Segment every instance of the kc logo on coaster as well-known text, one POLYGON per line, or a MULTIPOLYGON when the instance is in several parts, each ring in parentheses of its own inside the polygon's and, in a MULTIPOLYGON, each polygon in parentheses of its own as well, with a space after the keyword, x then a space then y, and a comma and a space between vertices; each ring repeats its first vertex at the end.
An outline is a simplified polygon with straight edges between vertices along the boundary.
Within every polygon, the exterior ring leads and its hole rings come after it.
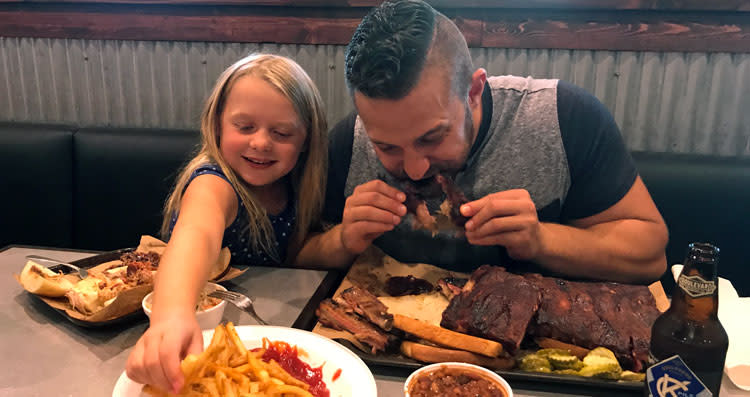
POLYGON ((701 381, 684 362, 677 354, 652 366, 647 369, 646 374, 647 387, 651 397, 711 397, 712 394, 701 381))
POLYGON ((689 390, 687 386, 692 382, 688 381, 681 381, 677 379, 670 377, 669 374, 665 374, 656 381, 656 388, 658 393, 658 397, 677 397, 679 396, 674 392, 678 390, 686 391, 689 390))

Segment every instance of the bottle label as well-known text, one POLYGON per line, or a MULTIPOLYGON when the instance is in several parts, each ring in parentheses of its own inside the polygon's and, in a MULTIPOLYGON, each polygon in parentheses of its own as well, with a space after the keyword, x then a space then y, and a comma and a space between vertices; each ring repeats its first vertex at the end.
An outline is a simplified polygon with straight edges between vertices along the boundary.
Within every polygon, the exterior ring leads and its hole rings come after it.
POLYGON ((716 282, 703 279, 700 275, 680 275, 677 284, 683 291, 693 298, 696 298, 713 295, 716 290, 716 282))
POLYGON ((646 372, 646 379, 649 395, 653 397, 711 397, 712 394, 701 381, 684 362, 677 354, 648 368, 646 372))

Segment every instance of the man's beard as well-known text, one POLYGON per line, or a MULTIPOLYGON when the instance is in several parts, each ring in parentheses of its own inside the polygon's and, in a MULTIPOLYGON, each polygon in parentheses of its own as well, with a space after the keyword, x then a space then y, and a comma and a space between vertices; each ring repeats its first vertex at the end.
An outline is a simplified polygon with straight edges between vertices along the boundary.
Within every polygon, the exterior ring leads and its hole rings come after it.
POLYGON ((476 135, 474 128, 471 110, 467 101, 465 105, 464 132, 465 139, 458 159, 436 163, 431 162, 430 167, 421 180, 413 180, 407 176, 405 172, 401 169, 400 175, 393 175, 401 184, 409 184, 422 193, 423 196, 430 197, 442 194, 442 190, 435 179, 435 175, 442 174, 454 178, 457 173, 464 167, 476 135))

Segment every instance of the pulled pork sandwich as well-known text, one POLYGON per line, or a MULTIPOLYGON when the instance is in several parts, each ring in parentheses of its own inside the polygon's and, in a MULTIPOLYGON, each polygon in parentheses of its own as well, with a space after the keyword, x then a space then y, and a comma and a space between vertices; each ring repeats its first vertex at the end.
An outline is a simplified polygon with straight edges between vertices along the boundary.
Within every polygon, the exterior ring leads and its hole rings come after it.
POLYGON ((39 295, 52 298, 65 296, 66 293, 73 288, 73 283, 69 280, 61 273, 56 273, 47 268, 29 260, 22 271, 18 280, 27 291, 39 295))
POLYGON ((152 285, 154 277, 160 258, 159 254, 155 253, 127 252, 120 257, 122 264, 114 265, 101 272, 90 272, 88 277, 79 281, 65 295, 74 309, 84 314, 91 314, 110 304, 123 291, 142 285, 152 285))

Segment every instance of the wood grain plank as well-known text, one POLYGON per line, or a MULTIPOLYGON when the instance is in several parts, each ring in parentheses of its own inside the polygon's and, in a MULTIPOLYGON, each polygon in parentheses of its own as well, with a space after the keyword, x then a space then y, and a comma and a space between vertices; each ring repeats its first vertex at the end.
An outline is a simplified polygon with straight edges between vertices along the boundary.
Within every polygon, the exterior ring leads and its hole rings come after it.
POLYGON ((537 18, 507 17, 496 19, 489 17, 485 21, 481 47, 585 49, 594 50, 653 51, 705 52, 750 52, 750 18, 705 18, 704 22, 662 20, 652 17, 636 16, 623 19, 610 18, 604 15, 597 19, 589 16, 541 16, 537 18))
MULTIPOLYGON (((0 36, 91 39, 255 42, 313 44, 346 44, 368 8, 355 7, 323 8, 316 7, 202 6, 99 4, 77 5, 57 3, 51 4, 16 4, 0 3, 0 36)), ((720 12, 609 11, 505 10, 450 9, 445 11, 460 27, 470 47, 587 49, 598 50, 716 52, 750 53, 750 14, 736 11, 720 12)))
MULTIPOLYGON (((577 10, 584 9, 607 10, 659 10, 750 11, 750 0, 684 0, 680 1, 670 0, 428 0, 428 2, 437 8, 448 9, 468 9, 472 8, 491 9, 556 9, 577 10)), ((89 3, 130 4, 169 4, 208 5, 238 5, 292 7, 373 7, 381 4, 383 0, 0 0, 0 3, 89 3)))
POLYGON ((302 43, 311 44, 346 44, 361 19, 360 15, 351 16, 341 15, 329 17, 308 12, 306 16, 292 15, 276 15, 269 13, 259 13, 247 15, 236 13, 213 13, 205 15, 196 15, 183 11, 183 15, 169 15, 156 13, 124 12, 110 13, 99 11, 85 12, 63 11, 0 11, 0 35, 12 37, 32 37, 131 40, 170 40, 236 42, 302 43))

